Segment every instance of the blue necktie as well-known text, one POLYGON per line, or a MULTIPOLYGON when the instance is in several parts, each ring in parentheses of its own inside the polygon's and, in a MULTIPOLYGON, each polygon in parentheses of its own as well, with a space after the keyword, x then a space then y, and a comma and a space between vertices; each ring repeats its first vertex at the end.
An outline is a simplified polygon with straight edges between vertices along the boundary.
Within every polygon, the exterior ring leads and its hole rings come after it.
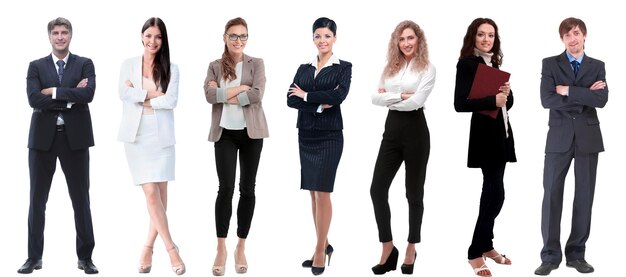
POLYGON ((577 76, 578 71, 579 73, 579 69, 580 63, 576 60, 572 60, 574 61, 571 61, 572 66, 575 76, 577 76))
POLYGON ((64 66, 65 62, 63 60, 59 60, 55 63, 57 64, 59 68, 58 69, 58 73, 59 83, 61 82, 64 72, 64 66))

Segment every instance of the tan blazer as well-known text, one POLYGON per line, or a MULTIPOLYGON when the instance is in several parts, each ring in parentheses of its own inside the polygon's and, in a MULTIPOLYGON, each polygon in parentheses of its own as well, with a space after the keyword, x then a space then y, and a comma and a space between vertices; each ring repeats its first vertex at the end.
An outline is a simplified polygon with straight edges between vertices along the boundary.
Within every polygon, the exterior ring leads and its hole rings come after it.
MULTIPOLYGON (((265 115, 262 106, 262 100, 264 93, 266 80, 263 60, 259 58, 255 58, 244 54, 242 69, 242 76, 237 76, 241 79, 240 84, 250 86, 249 90, 241 93, 237 96, 240 104, 242 107, 246 123, 248 136, 253 139, 257 139, 269 137, 268 128, 265 115)), ((208 140, 214 142, 220 139, 222 132, 222 128, 220 124, 223 106, 226 101, 225 96, 225 88, 219 88, 220 81, 222 78, 221 60, 216 60, 210 63, 204 85, 205 96, 208 103, 212 104, 212 115, 211 126, 208 140), (209 88, 208 84, 211 80, 218 83, 218 88, 209 88)))

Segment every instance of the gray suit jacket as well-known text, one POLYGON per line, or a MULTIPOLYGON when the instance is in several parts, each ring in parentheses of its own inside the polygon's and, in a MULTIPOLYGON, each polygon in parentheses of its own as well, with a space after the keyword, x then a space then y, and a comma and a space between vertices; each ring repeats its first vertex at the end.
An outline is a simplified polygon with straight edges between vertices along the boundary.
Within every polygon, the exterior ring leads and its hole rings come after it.
MULTIPOLYGON (((242 70, 242 76, 238 76, 241 85, 247 85, 251 87, 248 91, 240 93, 237 97, 243 110, 248 136, 253 139, 257 139, 269 137, 268 128, 265 115, 262 106, 262 100, 264 93, 266 79, 263 59, 255 58, 244 54, 242 70)), ((204 85, 205 96, 207 101, 212 104, 212 116, 209 140, 213 142, 219 141, 222 131, 220 124, 223 106, 227 99, 225 99, 225 88, 209 88, 207 84, 211 81, 217 82, 219 87, 220 80, 223 78, 223 72, 221 66, 221 60, 216 60, 210 63, 204 85)))
POLYGON ((596 153, 604 151, 603 142, 596 107, 603 108, 608 99, 608 86, 601 90, 590 90, 589 87, 598 80, 606 81, 605 65, 602 61, 591 58, 585 54, 579 69, 579 74, 575 76, 565 51, 561 55, 544 58, 542 65, 541 89, 541 100, 543 107, 549 109, 549 128, 545 151, 547 153, 562 153, 568 151, 573 142, 577 150, 586 153, 596 153), (569 85, 569 96, 562 96, 556 93, 556 85, 569 85))

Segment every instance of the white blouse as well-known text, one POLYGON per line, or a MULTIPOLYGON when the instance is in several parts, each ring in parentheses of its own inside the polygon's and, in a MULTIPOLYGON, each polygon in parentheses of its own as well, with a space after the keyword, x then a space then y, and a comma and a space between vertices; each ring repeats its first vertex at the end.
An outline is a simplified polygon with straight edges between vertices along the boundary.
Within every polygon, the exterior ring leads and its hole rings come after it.
MULTIPOLYGON (((243 109, 240 105, 230 104, 224 102, 223 105, 222 114, 220 122, 220 127, 231 130, 243 130, 246 126, 245 117, 244 119, 243 109)), ((237 79, 228 82, 224 80, 225 79, 220 80, 220 87, 227 88, 236 87, 240 85, 240 76, 242 76, 242 61, 236 64, 235 68, 237 79)))
POLYGON ((380 93, 376 92, 372 94, 372 103, 376 105, 388 107, 390 110, 405 111, 411 111, 424 107, 424 103, 434 87, 436 75, 436 70, 433 64, 429 64, 426 68, 421 71, 415 71, 412 67, 413 60, 408 65, 393 76, 383 79, 379 84, 379 88, 384 88, 386 92, 380 93), (402 100, 401 93, 412 93, 413 95, 406 100, 402 100))

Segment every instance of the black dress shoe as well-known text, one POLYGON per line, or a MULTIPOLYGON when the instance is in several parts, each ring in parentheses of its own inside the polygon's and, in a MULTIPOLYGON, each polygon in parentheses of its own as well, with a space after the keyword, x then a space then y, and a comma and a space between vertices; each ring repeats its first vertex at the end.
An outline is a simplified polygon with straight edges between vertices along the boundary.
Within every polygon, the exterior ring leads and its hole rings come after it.
POLYGON ((85 274, 96 274, 100 272, 98 270, 91 259, 87 259, 89 260, 79 260, 78 263, 78 269, 83 270, 84 270, 85 274))
POLYGON ((584 260, 574 260, 572 261, 568 261, 566 264, 567 267, 571 267, 575 268, 578 272, 583 273, 589 273, 594 272, 594 270, 593 266, 592 266, 584 260))
POLYGON ((550 263, 543 262, 535 271, 534 273, 537 275, 549 275, 551 271, 557 269, 559 265, 550 263))
POLYGON ((42 260, 40 259, 36 259, 28 258, 26 262, 17 270, 17 272, 23 274, 27 274, 31 273, 35 270, 38 270, 42 268, 42 260))

